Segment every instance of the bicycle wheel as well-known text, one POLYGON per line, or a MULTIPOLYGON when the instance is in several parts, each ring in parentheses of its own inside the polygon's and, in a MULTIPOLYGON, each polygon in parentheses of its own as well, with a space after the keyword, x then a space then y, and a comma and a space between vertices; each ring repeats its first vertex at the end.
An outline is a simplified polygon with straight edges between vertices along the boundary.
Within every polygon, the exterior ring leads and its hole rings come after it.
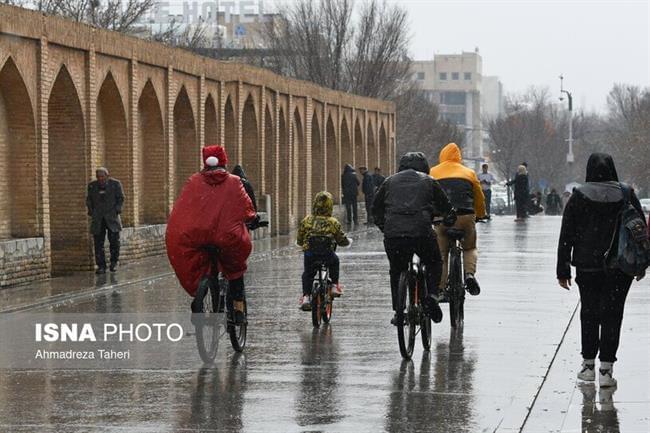
POLYGON ((320 281, 314 281, 312 290, 311 303, 312 323, 315 328, 319 328, 323 317, 323 307, 324 301, 323 296, 323 292, 320 281))
POLYGON ((464 318, 464 291, 462 277, 462 265, 460 257, 460 251, 456 250, 450 254, 449 273, 449 300, 450 324, 452 328, 458 328, 463 326, 464 318))
MULTIPOLYGON (((247 333, 247 320, 245 320, 244 323, 237 325, 233 323, 229 323, 228 327, 228 331, 232 347, 237 352, 243 352, 246 343, 247 333)), ((244 296, 244 317, 247 318, 247 302, 244 296)), ((234 307, 233 309, 230 311, 234 311, 234 307)))
POLYGON ((398 341, 400 352, 403 358, 410 359, 413 352, 416 334, 416 321, 413 316, 415 311, 414 298, 414 283, 411 278, 408 271, 404 271, 400 276, 398 298, 397 325, 398 341))
POLYGON ((423 347, 425 351, 429 351, 431 346, 432 334, 432 329, 431 320, 428 315, 424 313, 422 300, 428 295, 428 292, 424 275, 420 274, 419 273, 417 282, 418 286, 418 293, 420 298, 418 311, 420 318, 420 328, 422 343, 423 347))
POLYGON ((333 308, 333 302, 334 300, 331 293, 332 289, 331 284, 328 284, 327 292, 324 297, 326 302, 322 306, 323 310, 322 317, 322 321, 327 324, 330 322, 332 314, 333 308))
POLYGON ((216 357, 218 350, 219 341, 225 330, 223 318, 219 316, 218 311, 224 306, 219 304, 224 300, 219 294, 219 291, 212 280, 206 277, 200 283, 196 295, 203 297, 203 313, 196 313, 195 316, 198 320, 193 321, 195 326, 195 336, 200 357, 206 363, 212 363, 216 357))

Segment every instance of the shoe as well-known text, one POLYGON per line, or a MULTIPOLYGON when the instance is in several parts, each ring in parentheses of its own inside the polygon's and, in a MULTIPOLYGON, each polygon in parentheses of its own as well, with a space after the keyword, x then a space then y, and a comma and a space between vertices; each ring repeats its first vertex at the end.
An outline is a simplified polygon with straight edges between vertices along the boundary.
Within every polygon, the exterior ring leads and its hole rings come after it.
POLYGON ((110 272, 116 272, 117 264, 117 262, 113 262, 115 263, 111 263, 109 268, 110 272))
POLYGON ((599 383, 600 387, 613 387, 617 385, 617 381, 612 376, 612 369, 611 367, 607 369, 600 368, 599 371, 599 383))
POLYGON ((398 324, 398 317, 396 311, 390 321, 391 325, 397 326, 398 324))
POLYGON ((431 296, 427 296, 424 300, 423 304, 425 312, 431 319, 435 323, 440 323, 442 319, 443 315, 442 311, 438 303, 435 298, 431 296))
POLYGON ((299 299, 300 306, 299 308, 303 311, 311 311, 311 296, 309 295, 304 295, 299 299))
POLYGON ((581 369, 577 376, 578 379, 584 381, 595 381, 595 365, 593 359, 589 362, 583 361, 581 369))
POLYGON ((203 306, 202 301, 200 302, 199 303, 196 297, 195 297, 191 304, 191 312, 194 313, 203 313, 203 306))
POLYGON ((480 287, 476 279, 473 274, 468 273, 465 277, 465 288, 472 296, 476 296, 480 294, 480 287))
POLYGON ((107 273, 106 272, 106 268, 104 267, 99 267, 95 272, 95 274, 99 275, 107 273))
POLYGON ((342 296, 343 294, 343 289, 342 285, 339 284, 341 283, 337 283, 333 285, 331 295, 332 293, 332 297, 337 298, 342 296))

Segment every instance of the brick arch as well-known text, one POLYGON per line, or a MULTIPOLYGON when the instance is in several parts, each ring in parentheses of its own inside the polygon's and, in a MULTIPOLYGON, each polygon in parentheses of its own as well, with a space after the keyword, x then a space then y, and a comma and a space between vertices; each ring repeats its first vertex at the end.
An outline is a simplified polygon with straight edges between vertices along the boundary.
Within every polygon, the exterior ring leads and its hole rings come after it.
POLYGON ((23 79, 12 58, 8 58, 0 72, 0 239, 9 238, 33 237, 39 235, 38 213, 38 175, 36 131, 31 100, 23 79))
POLYGON ((294 162, 293 188, 297 193, 296 200, 293 204, 293 209, 296 214, 297 220, 301 220, 306 215, 307 189, 306 166, 307 162, 306 155, 305 137, 302 118, 300 114, 300 110, 296 107, 294 111, 292 126, 293 134, 293 156, 291 160, 294 162))
POLYGON ((366 165, 365 158, 364 145, 363 136, 363 132, 359 118, 358 116, 355 121, 354 136, 354 162, 355 168, 366 165))
POLYGON ((224 141, 223 145, 226 150, 230 161, 229 165, 234 165, 237 158, 236 150, 237 148, 237 133, 235 112, 232 99, 229 95, 225 102, 224 111, 224 141))
POLYGON ((156 224, 165 223, 167 211, 168 153, 165 143, 163 118, 158 97, 152 83, 149 79, 145 84, 138 101, 138 117, 139 121, 138 136, 138 147, 140 159, 139 218, 140 224, 156 224))
POLYGON ((216 106, 213 98, 211 94, 209 94, 206 99, 204 105, 204 114, 205 118, 204 133, 204 137, 205 145, 219 144, 220 140, 219 135, 218 120, 216 106))
POLYGON ((84 120, 81 105, 76 88, 66 67, 62 66, 53 85, 48 101, 48 141, 49 193, 52 273, 58 274, 77 269, 91 267, 88 222, 86 214, 85 197, 87 174, 87 162, 84 120))
POLYGON ((367 124, 366 138, 367 142, 367 152, 368 168, 370 172, 378 165, 378 154, 375 136, 375 124, 371 119, 367 124))
POLYGON ((286 116, 283 108, 280 108, 277 120, 279 137, 278 145, 279 151, 278 164, 279 176, 277 208, 277 226, 280 234, 285 234, 289 233, 290 227, 290 220, 289 216, 290 212, 290 190, 291 186, 290 177, 290 166, 291 162, 290 147, 286 116))
POLYGON ((388 138, 383 122, 382 123, 379 132, 379 145, 380 159, 379 166, 381 169, 384 176, 390 175, 390 166, 388 138))
POLYGON ((247 176, 255 189, 259 188, 261 184, 261 158, 262 158, 258 125, 259 123, 257 119, 256 108, 252 95, 249 95, 244 104, 242 115, 242 164, 247 176))
MULTIPOLYGON (((97 144, 98 150, 96 156, 95 166, 103 166, 107 167, 112 176, 121 181, 125 192, 132 191, 132 164, 130 146, 127 137, 127 131, 126 116, 121 96, 116 83, 110 71, 104 80, 97 98, 97 114, 96 118, 97 126, 97 144)), ((127 226, 132 226, 134 221, 133 206, 124 206, 123 223, 127 226)))
POLYGON ((321 191, 326 189, 325 180, 325 165, 321 130, 318 113, 314 112, 311 125, 311 142, 312 154, 311 163, 312 167, 311 174, 312 175, 311 188, 312 196, 317 192, 321 191))
POLYGON ((340 181, 340 177, 338 151, 336 131, 331 114, 328 118, 326 126, 326 143, 327 179, 327 189, 334 197, 336 202, 340 204, 340 189, 339 185, 340 181))
POLYGON ((179 194, 184 184, 191 175, 197 171, 200 159, 194 116, 188 94, 184 86, 180 90, 173 109, 174 127, 174 143, 175 165, 175 196, 179 194))
POLYGON ((272 195, 272 202, 276 201, 275 194, 273 187, 275 183, 275 177, 277 158, 275 152, 275 131, 271 109, 269 105, 267 104, 264 111, 265 120, 264 127, 264 150, 265 172, 265 193, 272 195))
POLYGON ((343 167, 347 164, 353 165, 353 151, 347 119, 344 118, 341 125, 340 147, 341 149, 341 160, 340 165, 338 168, 339 173, 342 173, 343 167))

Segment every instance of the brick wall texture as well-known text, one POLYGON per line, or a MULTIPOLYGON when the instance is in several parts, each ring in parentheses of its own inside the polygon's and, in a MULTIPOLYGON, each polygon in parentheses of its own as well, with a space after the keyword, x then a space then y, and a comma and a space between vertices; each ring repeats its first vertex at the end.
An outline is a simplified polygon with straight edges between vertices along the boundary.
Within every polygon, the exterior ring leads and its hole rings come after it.
POLYGON ((379 166, 386 175, 395 169, 394 139, 395 129, 394 105, 386 102, 325 89, 310 83, 283 77, 252 66, 212 60, 180 50, 15 7, 0 5, 0 287, 92 267, 92 242, 85 206, 86 187, 98 166, 105 166, 123 185, 127 200, 123 211, 122 256, 123 262, 164 252, 164 225, 175 198, 187 178, 201 167, 200 150, 203 145, 219 143, 225 146, 232 166, 242 164, 259 196, 263 197, 260 210, 270 212, 271 228, 257 233, 255 237, 288 233, 309 211, 313 194, 326 188, 340 204, 340 175, 345 164, 379 166))

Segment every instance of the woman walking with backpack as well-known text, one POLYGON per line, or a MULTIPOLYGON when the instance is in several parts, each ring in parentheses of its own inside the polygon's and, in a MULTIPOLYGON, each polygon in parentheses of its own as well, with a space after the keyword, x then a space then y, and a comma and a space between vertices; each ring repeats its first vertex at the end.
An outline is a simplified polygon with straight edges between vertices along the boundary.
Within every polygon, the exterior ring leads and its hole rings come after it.
MULTIPOLYGON (((557 276, 560 286, 568 290, 571 283, 571 265, 576 266, 576 282, 579 288, 581 304, 581 335, 583 363, 577 378, 587 381, 595 381, 595 358, 598 353, 600 362, 599 381, 601 387, 616 386, 616 381, 611 374, 618 347, 625 302, 633 277, 611 264, 612 260, 605 260, 606 253, 612 245, 612 241, 619 228, 619 216, 626 202, 624 192, 629 190, 629 203, 637 210, 643 222, 644 217, 639 201, 629 187, 619 183, 612 157, 608 154, 594 153, 588 159, 585 184, 575 189, 564 210, 558 249, 557 276)), ((644 276, 638 275, 637 281, 644 276)))

